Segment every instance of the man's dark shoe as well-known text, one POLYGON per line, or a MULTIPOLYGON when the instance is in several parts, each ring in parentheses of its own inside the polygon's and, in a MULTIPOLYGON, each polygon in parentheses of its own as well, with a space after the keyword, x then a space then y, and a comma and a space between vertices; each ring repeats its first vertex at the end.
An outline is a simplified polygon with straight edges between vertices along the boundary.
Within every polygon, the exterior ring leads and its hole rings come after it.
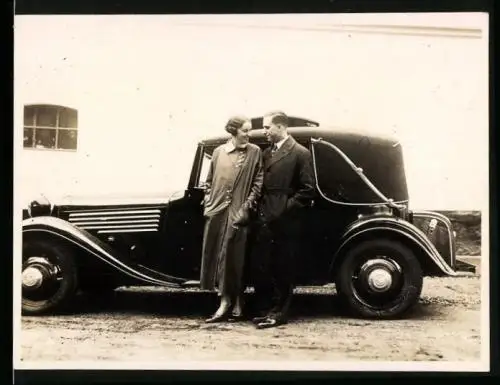
POLYGON ((277 319, 268 317, 269 318, 267 318, 261 322, 257 323, 256 327, 258 328, 256 329, 263 329, 275 327, 286 323, 286 321, 281 319, 277 319))
POLYGON ((268 319, 268 317, 266 316, 259 316, 252 318, 252 323, 254 323, 256 325, 268 319))

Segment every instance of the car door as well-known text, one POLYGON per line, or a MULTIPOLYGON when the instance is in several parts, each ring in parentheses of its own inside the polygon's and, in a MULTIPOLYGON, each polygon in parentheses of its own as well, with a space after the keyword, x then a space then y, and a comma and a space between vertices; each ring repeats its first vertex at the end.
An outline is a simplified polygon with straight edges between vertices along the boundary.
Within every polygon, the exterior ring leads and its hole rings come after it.
POLYGON ((165 248, 163 252, 163 270, 169 274, 191 280, 198 280, 200 276, 201 259, 204 224, 203 208, 204 186, 210 165, 212 148, 200 144, 197 149, 188 185, 183 197, 177 200, 170 202, 166 211, 163 229, 165 238, 164 242, 165 248))

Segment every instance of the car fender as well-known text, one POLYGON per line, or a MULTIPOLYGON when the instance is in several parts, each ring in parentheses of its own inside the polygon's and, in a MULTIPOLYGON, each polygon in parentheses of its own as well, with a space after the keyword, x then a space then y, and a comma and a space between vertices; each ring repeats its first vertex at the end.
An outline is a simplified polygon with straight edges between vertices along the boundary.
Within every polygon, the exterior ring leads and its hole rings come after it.
POLYGON ((86 252, 87 255, 92 255, 102 262, 110 266, 118 272, 132 278, 149 284, 172 287, 177 287, 185 280, 158 273, 148 269, 144 269, 137 265, 125 262, 118 252, 101 240, 87 231, 79 228, 64 220, 56 217, 46 216, 41 216, 23 220, 22 225, 23 235, 28 234, 44 234, 54 236, 62 241, 67 242, 86 252))
POLYGON ((351 224, 346 230, 342 236, 331 265, 331 271, 335 271, 336 265, 342 258, 346 251, 354 244, 358 242, 366 236, 381 235, 403 239, 417 254, 425 257, 427 261, 437 268, 440 275, 454 276, 458 275, 446 262, 432 243, 421 230, 409 222, 402 219, 390 216, 370 216, 359 219, 351 224))

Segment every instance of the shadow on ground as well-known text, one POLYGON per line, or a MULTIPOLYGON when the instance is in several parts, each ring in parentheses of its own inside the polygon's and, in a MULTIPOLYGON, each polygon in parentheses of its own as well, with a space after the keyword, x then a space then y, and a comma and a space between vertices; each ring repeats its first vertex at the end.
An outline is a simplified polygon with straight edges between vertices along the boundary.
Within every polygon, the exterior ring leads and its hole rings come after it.
MULTIPOLYGON (((203 292, 153 292, 131 291, 115 291, 99 297, 84 295, 79 296, 77 313, 96 314, 100 313, 145 314, 175 317, 205 317, 213 313, 218 305, 218 298, 216 294, 203 292)), ((290 309, 290 318, 305 317, 312 318, 316 317, 357 318, 340 299, 336 294, 329 293, 327 294, 295 294, 290 309)), ((440 313, 439 308, 435 306, 419 303, 403 317, 415 319, 431 317, 440 313)), ((259 309, 252 293, 245 295, 246 308, 251 316, 259 309)), ((68 311, 67 314, 76 312, 68 311)))

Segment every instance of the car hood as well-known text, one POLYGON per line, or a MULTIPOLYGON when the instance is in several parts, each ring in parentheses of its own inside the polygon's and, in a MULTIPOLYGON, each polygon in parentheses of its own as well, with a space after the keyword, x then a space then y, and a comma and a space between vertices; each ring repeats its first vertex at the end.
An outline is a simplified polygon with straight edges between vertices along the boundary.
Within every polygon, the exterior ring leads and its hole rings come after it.
POLYGON ((34 197, 30 200, 41 200, 54 206, 100 206, 123 205, 133 205, 138 204, 142 205, 155 204, 167 204, 173 200, 181 199, 184 195, 184 190, 173 190, 171 191, 165 191, 136 194, 127 194, 123 193, 115 194, 106 194, 80 195, 76 194, 54 195, 40 194, 40 196, 34 197))

